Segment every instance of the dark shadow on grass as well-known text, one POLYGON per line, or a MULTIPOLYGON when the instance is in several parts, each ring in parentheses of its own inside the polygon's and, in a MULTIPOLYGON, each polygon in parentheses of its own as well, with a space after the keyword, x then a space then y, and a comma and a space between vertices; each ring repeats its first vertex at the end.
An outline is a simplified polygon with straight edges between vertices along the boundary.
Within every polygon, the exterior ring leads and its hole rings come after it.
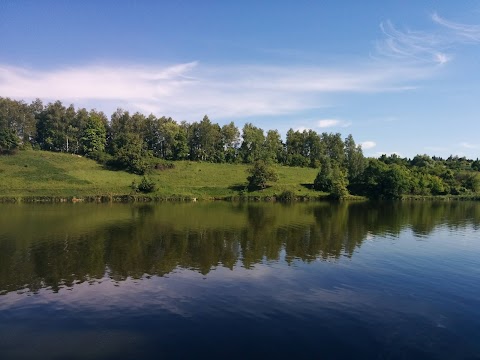
POLYGON ((240 192, 243 191, 247 191, 248 189, 248 188, 247 184, 236 184, 229 186, 228 189, 231 190, 240 192))
POLYGON ((311 190, 314 190, 314 185, 313 183, 309 184, 305 183, 301 183, 303 184, 299 184, 303 187, 311 190))

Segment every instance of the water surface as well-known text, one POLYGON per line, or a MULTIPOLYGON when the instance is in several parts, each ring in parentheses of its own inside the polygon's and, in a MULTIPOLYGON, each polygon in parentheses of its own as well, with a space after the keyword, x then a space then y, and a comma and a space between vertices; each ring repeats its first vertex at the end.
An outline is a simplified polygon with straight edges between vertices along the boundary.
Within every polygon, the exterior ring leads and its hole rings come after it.
POLYGON ((480 204, 471 202, 356 203, 239 204, 207 203, 141 205, 109 204, 0 205, 0 359, 37 358, 190 358, 221 356, 231 358, 276 358, 480 359, 480 204))

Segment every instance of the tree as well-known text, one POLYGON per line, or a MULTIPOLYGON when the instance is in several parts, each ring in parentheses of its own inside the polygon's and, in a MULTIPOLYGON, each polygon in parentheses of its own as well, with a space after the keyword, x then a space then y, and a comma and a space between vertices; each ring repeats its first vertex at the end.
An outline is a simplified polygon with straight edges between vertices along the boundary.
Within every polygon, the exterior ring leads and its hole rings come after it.
POLYGON ((348 177, 349 182, 355 182, 355 181, 365 169, 366 163, 361 146, 356 145, 352 135, 350 134, 345 140, 344 144, 345 148, 345 167, 347 171, 348 177))
POLYGON ((243 126, 242 135, 243 141, 239 150, 241 158, 244 163, 251 163, 259 159, 263 159, 264 151, 264 146, 265 138, 263 130, 260 128, 256 127, 250 123, 248 123, 243 126))
POLYGON ((314 189, 321 191, 328 192, 332 198, 339 199, 343 198, 348 195, 348 189, 347 191, 348 181, 347 176, 345 171, 335 162, 326 157, 322 157, 321 162, 320 170, 314 181, 314 189))
POLYGON ((222 142, 223 143, 225 156, 224 157, 226 162, 230 163, 234 163, 237 158, 238 149, 240 142, 240 134, 239 129, 235 126, 234 122, 229 122, 231 123, 225 125, 221 128, 222 142))
POLYGON ((332 172, 331 182, 330 197, 337 199, 341 199, 347 196, 349 193, 347 189, 348 183, 348 179, 345 171, 340 168, 336 163, 333 167, 332 172))
POLYGON ((332 160, 330 161, 336 162, 342 166, 343 166, 345 157, 344 144, 340 133, 333 134, 322 133, 322 142, 324 143, 326 155, 332 160))
POLYGON ((127 171, 141 175, 145 174, 149 168, 150 164, 151 152, 147 150, 143 141, 136 134, 130 133, 126 133, 123 138, 124 143, 123 146, 119 147, 114 154, 114 161, 109 164, 127 171))
POLYGON ((280 134, 277 130, 268 130, 265 140, 265 156, 267 161, 271 161, 277 163, 281 161, 283 157, 283 149, 284 149, 280 134))
POLYGON ((326 157, 322 157, 320 161, 320 169, 314 181, 314 189, 319 191, 330 192, 331 190, 332 169, 332 165, 330 159, 326 157))
POLYGON ((259 189, 263 189, 267 187, 267 182, 274 182, 278 180, 278 176, 274 169, 266 162, 262 160, 258 160, 254 162, 252 167, 247 170, 250 175, 247 177, 248 183, 248 187, 250 190, 259 189))
POLYGON ((67 135, 65 130, 66 118, 66 109, 59 100, 54 103, 49 103, 42 112, 37 115, 36 132, 36 141, 42 150, 57 151, 62 151, 66 149, 67 139, 67 135))
POLYGON ((306 156, 308 156, 310 160, 309 167, 315 168, 319 166, 321 156, 324 151, 325 146, 321 141, 320 136, 316 132, 312 130, 308 130, 305 140, 306 156))
POLYGON ((288 165, 293 166, 299 166, 301 167, 306 166, 310 163, 308 156, 308 150, 306 147, 306 142, 307 132, 294 131, 293 129, 289 129, 286 135, 286 160, 288 165))
POLYGON ((405 166, 396 164, 388 165, 377 159, 369 159, 368 165, 359 180, 355 189, 361 194, 371 198, 396 199, 401 198, 403 194, 407 193, 412 184, 410 172, 405 166))
POLYGON ((0 154, 12 154, 18 149, 19 145, 19 140, 13 130, 9 129, 0 129, 0 154))
POLYGON ((92 111, 86 121, 85 127, 81 139, 81 145, 83 153, 89 157, 96 159, 98 159, 101 153, 105 152, 106 138, 106 130, 100 114, 92 111))

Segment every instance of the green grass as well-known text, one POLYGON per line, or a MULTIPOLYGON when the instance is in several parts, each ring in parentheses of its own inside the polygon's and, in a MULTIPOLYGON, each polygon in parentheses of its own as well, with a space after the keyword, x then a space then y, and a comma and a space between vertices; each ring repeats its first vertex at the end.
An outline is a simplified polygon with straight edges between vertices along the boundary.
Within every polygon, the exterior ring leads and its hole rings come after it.
MULTIPOLYGON (((102 195, 125 195, 132 194, 131 184, 134 180, 138 183, 142 177, 121 171, 115 171, 107 170, 101 165, 92 160, 74 155, 40 151, 20 151, 16 155, 0 156, 0 196, 17 198, 33 196, 72 197, 78 197, 102 195)), ((311 196, 316 197, 323 194, 309 189, 317 173, 317 169, 276 166, 276 170, 280 179, 268 188, 260 191, 250 192, 245 191, 248 165, 216 164, 181 161, 174 163, 175 168, 164 170, 155 170, 148 176, 157 184, 157 190, 151 195, 161 197, 193 197, 201 199, 207 199, 237 196, 241 193, 247 196, 269 196, 278 195, 287 189, 299 196, 311 196)))

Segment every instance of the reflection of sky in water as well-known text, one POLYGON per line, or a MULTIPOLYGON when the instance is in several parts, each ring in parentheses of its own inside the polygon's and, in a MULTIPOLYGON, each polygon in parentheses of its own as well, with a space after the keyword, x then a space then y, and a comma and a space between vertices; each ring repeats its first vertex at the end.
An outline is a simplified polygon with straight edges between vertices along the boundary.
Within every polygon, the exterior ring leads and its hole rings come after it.
POLYGON ((107 277, 90 284, 86 282, 62 289, 57 294, 43 288, 38 294, 10 293, 0 298, 0 349, 9 356, 33 355, 39 350, 54 356, 132 357, 149 354, 177 354, 188 356, 212 353, 238 358, 255 354, 282 356, 286 355, 363 356, 442 358, 478 356, 480 352, 480 336, 479 263, 480 245, 471 229, 455 234, 442 227, 434 231, 426 241, 420 240, 409 231, 404 231, 397 237, 383 238, 373 237, 356 250, 354 256, 328 261, 305 262, 296 260, 289 264, 284 259, 259 263, 251 269, 244 269, 239 261, 232 271, 219 265, 206 275, 190 270, 178 269, 164 277, 147 277, 116 282, 107 277))
POLYGON ((0 296, 0 359, 43 357, 58 358, 127 358, 158 357, 195 358, 208 355, 235 358, 269 357, 314 358, 475 358, 480 356, 480 246, 477 217, 468 221, 446 218, 450 210, 440 211, 434 221, 428 216, 430 208, 415 207, 426 222, 410 220, 411 205, 395 207, 386 220, 380 210, 373 216, 363 208, 329 207, 313 205, 233 207, 227 204, 138 208, 126 206, 112 207, 111 214, 103 207, 71 207, 77 216, 66 213, 50 238, 49 227, 56 222, 56 208, 27 208, 33 218, 40 216, 45 226, 36 230, 28 228, 24 236, 15 237, 13 229, 22 227, 22 216, 0 220, 0 280, 11 289, 26 289, 0 296), (36 294, 28 291, 29 285, 12 281, 38 282, 57 271, 51 282, 69 274, 62 265, 75 272, 73 286, 62 286, 57 293, 43 283, 36 294), (160 269, 160 276, 146 274, 139 280, 125 275, 145 268, 160 269), (7 255, 20 259, 13 266, 22 273, 17 276, 9 272, 7 255), (227 258, 225 248, 233 251, 233 270, 221 263, 227 258), (104 277, 90 282, 80 280, 94 272, 104 277), (96 256, 91 262, 83 263, 77 257, 91 254, 96 256), (253 251, 249 263, 244 261, 244 251, 253 251), (219 219, 221 224, 212 231, 206 223, 215 224, 219 219), (199 272, 199 265, 210 267, 210 271, 199 272), (215 219, 199 217, 209 212, 215 219), (190 210, 195 210, 194 219, 189 219, 190 210), (174 223, 179 215, 185 223, 174 223), (230 244, 221 236, 229 236, 230 244))

